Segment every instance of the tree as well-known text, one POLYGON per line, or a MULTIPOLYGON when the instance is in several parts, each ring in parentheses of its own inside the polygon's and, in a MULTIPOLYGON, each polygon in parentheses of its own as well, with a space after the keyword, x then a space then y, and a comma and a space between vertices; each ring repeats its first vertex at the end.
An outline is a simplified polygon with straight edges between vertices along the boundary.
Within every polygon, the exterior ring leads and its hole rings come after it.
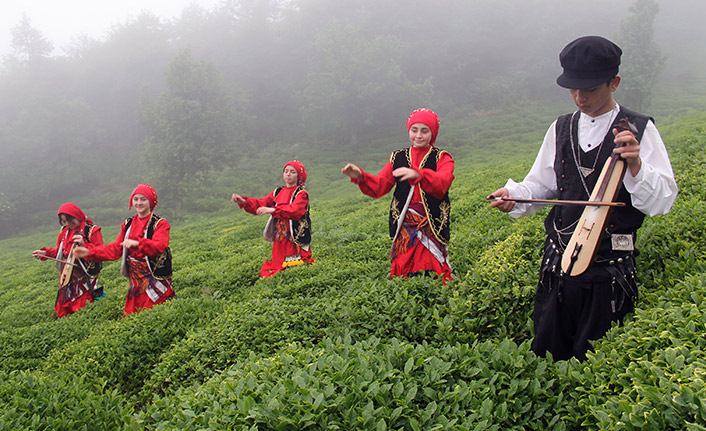
POLYGON ((626 107, 639 111, 646 108, 651 91, 665 62, 665 58, 654 40, 654 21, 659 9, 658 5, 655 0, 636 0, 630 8, 630 13, 621 23, 618 39, 618 43, 624 51, 621 68, 621 75, 626 78, 621 85, 622 92, 621 101, 626 107))
POLYGON ((11 45, 13 56, 21 63, 27 63, 39 59, 47 57, 54 49, 53 44, 44 37, 41 32, 33 27, 27 15, 23 15, 19 22, 11 30, 11 45))
POLYGON ((203 178, 203 174, 216 167, 224 160, 232 128, 231 103, 217 70, 210 63, 194 61, 189 50, 182 50, 173 59, 166 74, 167 89, 152 106, 148 106, 145 118, 149 132, 143 155, 150 178, 168 201, 173 201, 176 218, 181 212, 182 200, 189 189, 199 183, 203 178))
POLYGON ((414 83, 409 80, 400 68, 394 53, 403 51, 404 42, 394 36, 381 35, 369 37, 355 24, 332 20, 328 26, 316 34, 307 75, 307 86, 303 92, 305 122, 309 124, 311 131, 317 135, 358 145, 361 130, 375 135, 377 129, 387 130, 391 124, 399 124, 413 108, 426 105, 432 94, 430 82, 414 83))

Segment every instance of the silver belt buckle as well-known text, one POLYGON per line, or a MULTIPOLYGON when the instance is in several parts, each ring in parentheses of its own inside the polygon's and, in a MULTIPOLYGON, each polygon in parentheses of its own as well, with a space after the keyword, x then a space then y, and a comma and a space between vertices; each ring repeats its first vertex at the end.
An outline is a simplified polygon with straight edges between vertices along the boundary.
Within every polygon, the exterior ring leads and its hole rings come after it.
POLYGON ((634 249, 633 238, 631 234, 611 234, 612 250, 615 251, 633 251, 634 249))

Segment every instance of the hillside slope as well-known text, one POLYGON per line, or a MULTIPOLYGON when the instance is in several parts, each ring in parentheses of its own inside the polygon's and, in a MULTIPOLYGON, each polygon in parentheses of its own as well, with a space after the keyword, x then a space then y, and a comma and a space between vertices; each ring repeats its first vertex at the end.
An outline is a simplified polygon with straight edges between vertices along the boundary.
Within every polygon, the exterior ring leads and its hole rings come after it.
MULTIPOLYGON (((535 131, 539 118, 528 119, 526 130, 503 131, 493 119, 475 141, 493 140, 494 144, 474 146, 470 131, 451 128, 447 143, 457 158, 456 179, 452 188, 452 236, 450 252, 455 279, 446 286, 429 277, 389 281, 389 240, 386 233, 387 198, 376 201, 364 196, 338 173, 340 158, 354 154, 309 153, 312 203, 314 265, 290 269, 269 279, 258 279, 259 264, 269 256, 269 245, 261 238, 265 220, 234 210, 225 216, 195 217, 173 226, 171 244, 175 261, 174 285, 179 299, 126 318, 120 317, 127 283, 115 263, 107 264, 101 276, 108 297, 71 316, 56 320, 52 309, 57 275, 52 265, 29 260, 30 251, 55 240, 54 230, 0 242, 0 254, 5 272, 0 295, 0 429, 354 429, 576 429, 704 429, 706 422, 706 238, 706 198, 702 182, 706 172, 706 115, 678 120, 661 130, 666 140, 681 192, 671 214, 647 219, 638 237, 641 295, 637 310, 622 326, 613 328, 584 363, 537 358, 530 350, 532 301, 543 231, 541 214, 516 221, 490 208, 484 198, 509 177, 520 178, 530 165, 541 135, 535 131)), ((353 159, 374 172, 397 145, 353 159)), ((264 195, 278 183, 275 175, 271 185, 252 186, 252 193, 264 195)), ((107 227, 105 238, 115 237, 117 227, 107 227)))

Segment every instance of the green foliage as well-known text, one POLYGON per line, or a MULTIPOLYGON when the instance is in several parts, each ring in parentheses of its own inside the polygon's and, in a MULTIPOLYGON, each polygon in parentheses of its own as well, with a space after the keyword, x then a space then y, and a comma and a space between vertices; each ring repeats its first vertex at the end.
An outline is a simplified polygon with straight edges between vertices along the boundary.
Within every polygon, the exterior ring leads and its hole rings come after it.
POLYGON ((149 375, 155 363, 164 350, 169 348, 179 339, 206 322, 212 319, 218 310, 210 299, 184 301, 173 299, 161 306, 129 316, 123 320, 103 325, 100 331, 81 341, 69 343, 61 350, 56 350, 47 358, 45 365, 47 373, 55 373, 59 376, 76 375, 97 379, 104 379, 110 388, 118 388, 123 394, 135 394, 149 375))
POLYGON ((196 389, 189 389, 155 403, 137 418, 135 425, 158 429, 432 429, 541 429, 549 424, 539 406, 549 406, 561 400, 561 386, 549 384, 548 363, 531 353, 527 344, 519 346, 509 341, 449 346, 437 348, 424 344, 412 344, 392 338, 384 342, 374 336, 357 343, 346 337, 324 340, 317 348, 305 348, 294 343, 275 355, 260 359, 253 355, 196 389))
POLYGON ((144 152, 145 166, 151 174, 153 184, 175 203, 175 216, 179 216, 184 193, 200 176, 222 164, 233 129, 231 114, 232 107, 218 72, 212 64, 195 62, 192 58, 190 51, 184 50, 176 55, 166 74, 168 91, 149 107, 146 120, 150 133, 147 139, 144 152))
MULTIPOLYGON (((555 58, 561 46, 579 33, 615 35, 629 4, 607 0, 560 4, 566 16, 582 17, 580 21, 554 19, 557 1, 516 2, 512 0, 480 1, 448 0, 434 9, 420 3, 368 0, 341 3, 324 0, 293 1, 217 2, 209 11, 194 3, 171 21, 143 11, 110 28, 99 41, 84 36, 57 51, 23 17, 12 31, 14 53, 2 58, 0 66, 0 196, 6 195, 9 206, 0 201, 0 236, 5 237, 45 224, 46 216, 67 200, 92 209, 109 223, 124 204, 92 205, 106 196, 115 196, 139 182, 155 182, 166 216, 224 210, 217 191, 249 161, 245 153, 278 152, 296 155, 304 148, 332 149, 353 142, 359 154, 379 149, 378 137, 404 130, 404 117, 422 105, 436 109, 442 117, 450 148, 464 153, 488 143, 488 139, 510 137, 532 125, 526 114, 514 116, 499 128, 491 119, 523 107, 542 113, 535 105, 561 95, 553 82, 559 69, 555 58), (150 165, 146 168, 134 155, 144 154, 150 165), (463 125, 457 131, 446 127, 458 122, 463 125)), ((670 62, 669 97, 676 106, 663 112, 703 109, 702 97, 693 107, 670 91, 674 90, 691 99, 704 87, 701 56, 691 54, 703 46, 704 35, 699 30, 700 6, 651 8, 653 1, 639 1, 625 26, 625 91, 634 83, 643 93, 659 60, 643 44, 662 45, 676 59, 670 62), (677 32, 651 31, 667 27, 665 17, 683 23, 677 32)), ((639 109, 639 104, 624 100, 623 105, 639 109)))
POLYGON ((132 404, 117 390, 108 390, 102 379, 82 376, 57 376, 34 372, 13 372, 8 374, 2 373, 0 385, 0 401, 4 407, 0 419, 0 430, 67 430, 120 430, 124 422, 134 411, 132 404))
POLYGON ((655 40, 654 33, 654 22, 659 10, 659 4, 654 0, 636 0, 629 8, 630 15, 622 21, 618 38, 616 42, 623 50, 624 54, 622 59, 621 74, 625 79, 622 84, 621 103, 641 112, 648 106, 652 90, 664 65, 666 57, 662 55, 660 49, 655 40))
POLYGON ((33 27, 29 18, 26 14, 23 14, 20 22, 11 29, 11 34, 12 38, 11 45, 13 53, 13 57, 17 60, 24 63, 33 62, 46 57, 53 51, 54 47, 52 44, 40 31, 33 27))
MULTIPOLYGON (((341 158, 354 157, 355 151, 330 154, 318 148, 301 150, 311 177, 314 264, 291 268, 268 279, 258 279, 259 267, 271 252, 261 233, 266 219, 246 214, 227 203, 220 216, 196 217, 172 224, 171 246, 174 254, 174 287, 179 298, 123 319, 122 308, 127 282, 114 262, 106 264, 101 277, 108 296, 65 318, 56 319, 53 312, 57 276, 53 264, 31 260, 29 251, 55 242, 57 228, 0 241, 0 260, 6 263, 0 299, 0 429, 202 430, 207 429, 341 429, 570 430, 701 429, 706 421, 706 252, 706 195, 701 182, 706 173, 706 116, 687 118, 662 127, 681 193, 669 215, 648 218, 638 235, 640 298, 635 312, 596 343, 584 363, 537 358, 530 350, 532 303, 544 233, 541 214, 517 220, 490 209, 485 198, 510 176, 519 180, 528 168, 542 135, 518 120, 547 124, 541 113, 514 114, 507 135, 494 129, 505 123, 500 116, 470 119, 486 126, 472 135, 479 147, 464 148, 462 137, 474 130, 460 123, 450 127, 449 142, 456 160, 456 179, 451 190, 452 214, 451 262, 455 279, 446 284, 431 277, 389 280, 389 241, 386 223, 388 199, 371 200, 335 171, 341 158)), ((264 196, 279 182, 281 165, 272 166, 272 153, 247 161, 254 171, 271 173, 272 182, 253 182, 259 175, 245 170, 218 186, 264 196)), ((380 148, 358 157, 367 166, 380 165, 392 148, 380 148)), ((104 227, 106 239, 117 234, 117 226, 104 227)))

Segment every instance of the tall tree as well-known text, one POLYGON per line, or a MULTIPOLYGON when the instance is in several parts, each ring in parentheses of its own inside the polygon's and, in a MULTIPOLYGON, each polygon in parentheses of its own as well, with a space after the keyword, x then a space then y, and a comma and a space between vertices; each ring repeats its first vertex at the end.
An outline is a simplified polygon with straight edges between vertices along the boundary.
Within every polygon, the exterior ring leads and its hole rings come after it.
POLYGON ((233 127, 232 107, 219 73, 211 63, 194 61, 189 50, 182 50, 173 59, 166 74, 167 89, 154 104, 148 107, 145 117, 149 135, 145 142, 144 159, 147 165, 148 175, 168 201, 172 201, 176 218, 180 215, 183 198, 190 188, 199 183, 205 173, 217 166, 224 160, 233 127))
POLYGON ((316 35, 307 75, 307 85, 303 93, 305 120, 317 136, 350 143, 357 145, 363 131, 374 134, 381 130, 388 131, 391 124, 397 124, 411 108, 426 105, 431 97, 431 85, 429 81, 418 83, 411 82, 400 68, 395 53, 403 50, 404 42, 394 36, 368 36, 356 24, 333 20, 330 24, 316 35))
POLYGON ((629 14, 621 23, 617 42, 624 51, 621 68, 621 75, 626 78, 621 85, 622 92, 621 101, 626 106, 639 111, 647 107, 652 89, 664 64, 665 59, 654 39, 654 22, 659 9, 657 2, 653 0, 637 0, 630 7, 629 14))
POLYGON ((19 22, 11 30, 11 45, 13 57, 21 63, 26 63, 49 56, 54 49, 53 44, 46 39, 40 31, 33 27, 29 18, 27 15, 23 15, 19 22))

